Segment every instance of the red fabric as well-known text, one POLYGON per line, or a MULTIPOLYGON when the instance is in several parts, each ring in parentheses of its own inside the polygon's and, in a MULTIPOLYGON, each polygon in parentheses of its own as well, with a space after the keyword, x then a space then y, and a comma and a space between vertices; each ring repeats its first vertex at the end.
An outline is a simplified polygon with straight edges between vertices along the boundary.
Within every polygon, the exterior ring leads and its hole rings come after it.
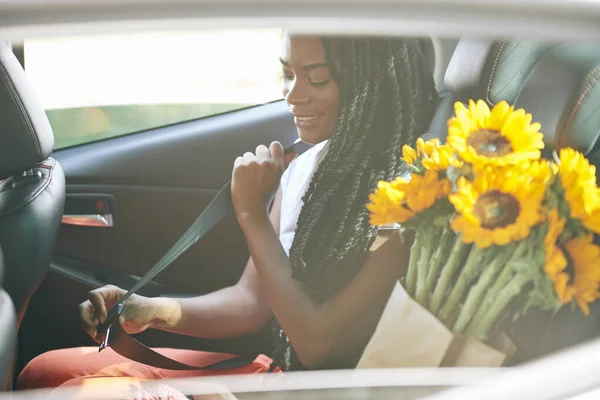
MULTIPOLYGON (((32 360, 25 368, 20 375, 17 384, 17 389, 30 389, 56 387, 63 385, 74 385, 80 383, 83 378, 98 377, 128 377, 144 379, 176 378, 215 375, 250 374, 268 372, 272 361, 269 357, 262 355, 258 356, 252 364, 238 368, 226 370, 198 371, 177 371, 156 368, 132 361, 116 353, 109 348, 99 353, 97 347, 82 347, 56 350, 45 353, 32 360)), ((236 355, 189 350, 162 348, 157 348, 156 351, 166 356, 191 365, 204 366, 234 357, 236 355)))
MULTIPOLYGON (((88 399, 106 398, 128 400, 189 400, 183 393, 176 389, 159 381, 151 381, 139 378, 121 377, 83 377, 72 379, 50 393, 56 398, 65 393, 61 391, 64 386, 77 386, 75 398, 83 400, 88 399)), ((228 391, 219 387, 208 386, 215 392, 209 396, 198 396, 199 399, 220 400, 233 398, 227 395, 228 391), (226 393, 222 397, 220 393, 226 393)), ((69 392, 71 398, 73 392, 69 392)))

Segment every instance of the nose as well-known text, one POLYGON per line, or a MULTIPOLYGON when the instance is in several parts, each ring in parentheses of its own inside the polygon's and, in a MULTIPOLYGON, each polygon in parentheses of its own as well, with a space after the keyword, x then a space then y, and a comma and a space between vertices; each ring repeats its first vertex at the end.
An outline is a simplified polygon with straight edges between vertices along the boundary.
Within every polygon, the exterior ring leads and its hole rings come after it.
POLYGON ((284 94, 286 102, 291 106, 304 105, 310 102, 310 96, 309 89, 308 85, 303 83, 300 79, 295 79, 293 83, 290 83, 288 87, 284 90, 284 94))

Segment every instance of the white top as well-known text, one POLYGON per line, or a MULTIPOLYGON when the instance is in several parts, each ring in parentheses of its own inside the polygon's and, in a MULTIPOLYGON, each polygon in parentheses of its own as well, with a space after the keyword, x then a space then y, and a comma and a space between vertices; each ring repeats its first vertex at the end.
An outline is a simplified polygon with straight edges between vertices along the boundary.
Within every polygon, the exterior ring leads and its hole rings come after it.
POLYGON ((299 215, 303 205, 302 198, 306 191, 309 185, 314 172, 326 153, 326 145, 329 141, 325 141, 316 145, 291 162, 281 178, 282 200, 280 222, 280 233, 279 238, 285 251, 288 255, 293 242, 299 215))

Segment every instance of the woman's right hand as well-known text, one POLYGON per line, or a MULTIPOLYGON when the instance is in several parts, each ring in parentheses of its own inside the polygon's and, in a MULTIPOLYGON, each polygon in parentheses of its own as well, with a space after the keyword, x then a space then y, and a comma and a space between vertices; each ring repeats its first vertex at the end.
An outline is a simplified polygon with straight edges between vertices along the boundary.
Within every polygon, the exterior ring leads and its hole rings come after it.
MULTIPOLYGON (((167 310, 162 309, 165 305, 161 298, 150 298, 134 294, 124 302, 124 310, 119 319, 119 322, 127 333, 132 334, 141 332, 152 326, 159 315, 169 315, 167 310)), ((88 300, 79 305, 79 310, 84 329, 94 340, 98 341, 97 334, 97 326, 105 321, 107 316, 107 312, 126 292, 125 290, 113 285, 108 285, 103 287, 93 290, 88 293, 88 300)))

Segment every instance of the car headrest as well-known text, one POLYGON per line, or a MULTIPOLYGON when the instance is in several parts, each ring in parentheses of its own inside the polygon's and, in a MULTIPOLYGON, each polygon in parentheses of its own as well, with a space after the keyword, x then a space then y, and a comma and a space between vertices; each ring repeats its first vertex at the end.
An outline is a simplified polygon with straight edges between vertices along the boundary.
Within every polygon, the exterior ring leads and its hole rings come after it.
POLYGON ((0 41, 0 179, 20 173, 31 168, 48 157, 52 152, 54 144, 54 136, 43 107, 26 76, 24 71, 8 44, 0 41))
POLYGON ((556 45, 553 44, 530 40, 502 41, 498 42, 481 39, 462 39, 457 46, 447 69, 445 77, 445 84, 454 94, 476 94, 492 105, 504 100, 513 105, 519 96, 524 81, 529 75, 532 69, 541 58, 556 45))
MULTIPOLYGON (((491 107, 503 100, 525 110, 533 115, 533 120, 541 123, 548 157, 550 151, 569 146, 588 154, 595 145, 600 134, 600 104, 600 46, 589 44, 567 44, 547 43, 529 40, 502 41, 498 42, 463 38, 457 47, 446 72, 445 83, 449 90, 450 104, 457 100, 465 102, 471 99, 485 99, 491 107)), ((438 110, 438 114, 444 112, 449 115, 448 110, 438 110)))
POLYGON ((430 69, 432 74, 436 73, 435 72, 436 56, 434 45, 433 37, 420 37, 418 40, 420 45, 427 64, 430 69))
POLYGON ((524 83, 521 93, 515 106, 524 108, 534 116, 534 120, 541 123, 546 145, 550 149, 555 150, 566 147, 571 147, 588 155, 597 143, 600 132, 600 56, 600 46, 588 44, 561 44, 553 48, 537 63, 524 83))

